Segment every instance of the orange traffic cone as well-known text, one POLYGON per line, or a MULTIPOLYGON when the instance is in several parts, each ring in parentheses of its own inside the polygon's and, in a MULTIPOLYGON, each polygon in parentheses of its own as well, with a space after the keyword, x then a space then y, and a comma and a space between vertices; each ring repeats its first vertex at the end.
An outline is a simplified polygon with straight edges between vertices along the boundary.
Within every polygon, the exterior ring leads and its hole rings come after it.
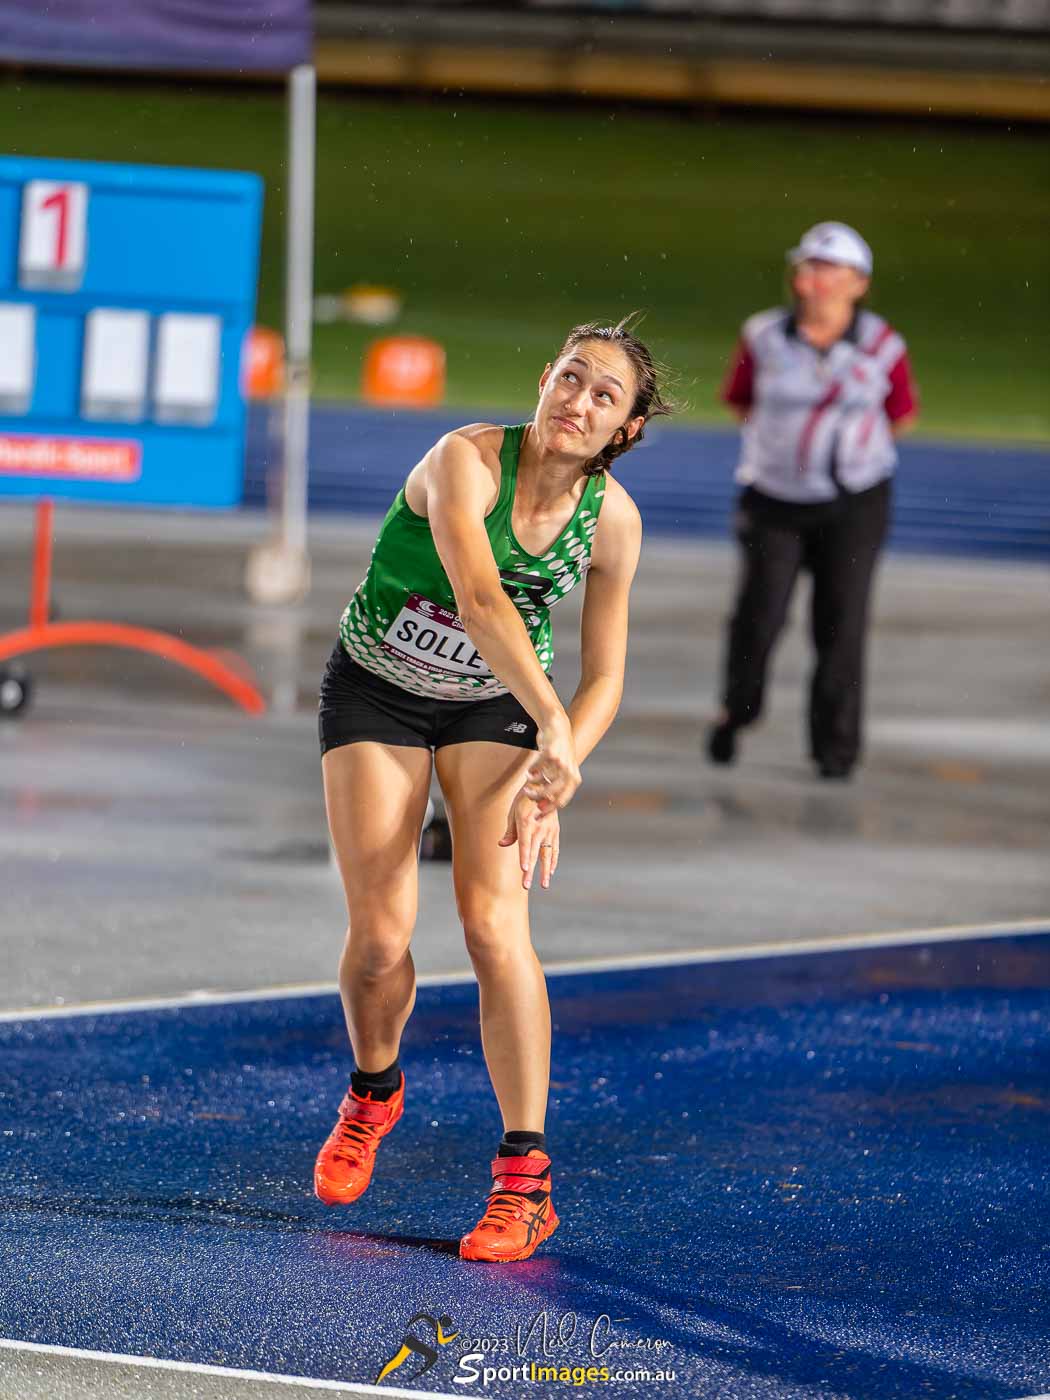
POLYGON ((397 336, 380 339, 369 347, 364 362, 362 382, 362 395, 365 401, 377 405, 419 407, 435 406, 442 402, 445 390, 446 357, 443 347, 436 342, 422 337, 397 336))
POLYGON ((275 330, 253 325, 246 338, 242 366, 244 393, 248 399, 262 399, 273 398, 282 393, 285 385, 285 346, 283 336, 275 330))

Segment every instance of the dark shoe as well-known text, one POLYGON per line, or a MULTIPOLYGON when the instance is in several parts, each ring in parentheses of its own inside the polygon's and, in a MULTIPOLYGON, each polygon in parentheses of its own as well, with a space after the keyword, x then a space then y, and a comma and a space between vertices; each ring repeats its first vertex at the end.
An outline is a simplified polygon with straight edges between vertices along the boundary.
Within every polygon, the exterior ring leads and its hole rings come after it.
POLYGON ((853 765, 839 761, 824 760, 819 762, 818 767, 819 776, 823 779, 845 781, 851 777, 853 765))
POLYGON ((419 850, 420 859, 447 862, 452 860, 452 840, 450 827, 447 818, 443 815, 439 814, 434 816, 422 833, 419 850))
POLYGON ((736 758, 736 727, 728 722, 722 722, 712 727, 708 732, 706 744, 707 754, 711 762, 722 765, 732 764, 736 758))

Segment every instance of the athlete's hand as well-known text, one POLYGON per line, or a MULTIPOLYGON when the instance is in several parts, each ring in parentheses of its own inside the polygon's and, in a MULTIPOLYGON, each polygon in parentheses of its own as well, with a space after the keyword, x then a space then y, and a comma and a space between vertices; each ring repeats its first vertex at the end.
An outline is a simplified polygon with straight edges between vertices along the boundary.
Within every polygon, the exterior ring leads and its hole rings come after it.
POLYGON ((545 815, 540 812, 538 804, 527 796, 524 787, 517 795, 511 805, 506 832, 498 843, 502 848, 518 844, 523 888, 527 890, 531 887, 535 866, 539 862, 541 884, 546 890, 557 867, 560 847, 560 826, 557 810, 545 815))
POLYGON ((539 728, 537 736, 538 755, 530 767, 523 793, 537 803, 541 815, 548 815, 567 805, 574 795, 582 780, 576 760, 574 738, 567 716, 539 728))

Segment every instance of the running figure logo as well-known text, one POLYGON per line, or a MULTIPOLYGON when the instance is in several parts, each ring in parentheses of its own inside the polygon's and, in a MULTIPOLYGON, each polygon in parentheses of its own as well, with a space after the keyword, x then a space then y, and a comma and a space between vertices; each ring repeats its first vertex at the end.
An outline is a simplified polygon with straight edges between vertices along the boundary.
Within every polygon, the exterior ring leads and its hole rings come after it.
POLYGON ((437 1319, 424 1312, 419 1312, 410 1319, 399 1350, 380 1370, 375 1382, 376 1386, 414 1354, 424 1358, 424 1364, 410 1379, 416 1379, 427 1371, 438 1359, 438 1347, 446 1346, 460 1335, 452 1320, 446 1314, 437 1319), (410 1331, 414 1324, 421 1321, 427 1323, 433 1329, 436 1339, 436 1345, 432 1345, 412 1335, 410 1331))

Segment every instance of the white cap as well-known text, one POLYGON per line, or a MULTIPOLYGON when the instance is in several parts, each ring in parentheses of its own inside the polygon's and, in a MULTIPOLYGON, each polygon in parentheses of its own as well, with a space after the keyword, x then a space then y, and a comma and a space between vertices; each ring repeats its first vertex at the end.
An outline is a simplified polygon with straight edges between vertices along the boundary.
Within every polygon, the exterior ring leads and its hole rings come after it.
POLYGON ((793 265, 810 258, 851 266, 866 275, 871 275, 873 267, 872 249, 856 230, 842 223, 830 221, 819 223, 804 233, 798 246, 788 251, 787 258, 793 265))

